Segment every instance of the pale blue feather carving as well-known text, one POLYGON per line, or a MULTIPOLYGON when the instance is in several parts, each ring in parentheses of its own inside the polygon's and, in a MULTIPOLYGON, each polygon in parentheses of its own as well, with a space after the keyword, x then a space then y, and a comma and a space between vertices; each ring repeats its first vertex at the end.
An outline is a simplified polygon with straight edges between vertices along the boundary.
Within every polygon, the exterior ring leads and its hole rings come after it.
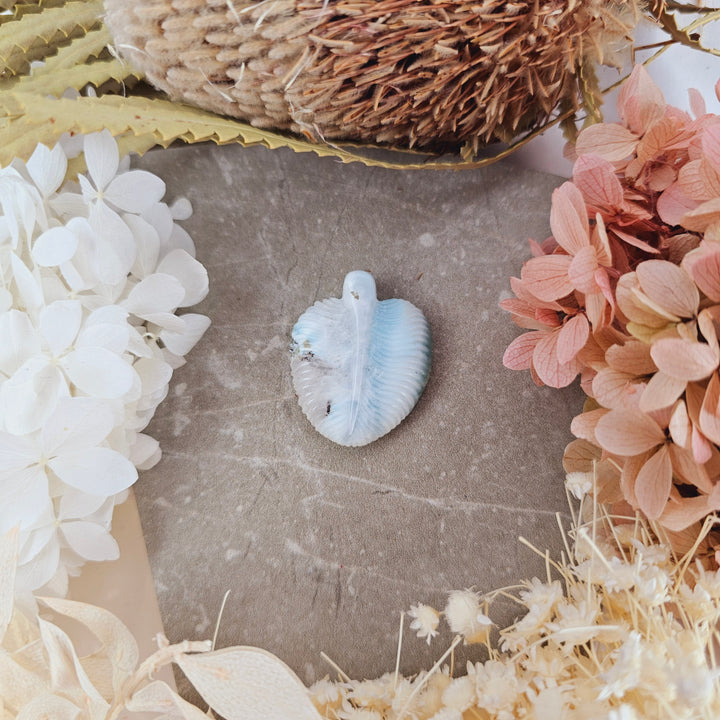
POLYGON ((342 299, 333 298, 317 302, 300 317, 293 330, 291 367, 294 384, 301 408, 312 424, 322 435, 341 445, 360 446, 378 439, 399 424, 415 406, 427 382, 431 361, 431 338, 428 324, 421 311, 403 299, 377 301, 374 277, 367 272, 353 271, 345 277, 342 299))

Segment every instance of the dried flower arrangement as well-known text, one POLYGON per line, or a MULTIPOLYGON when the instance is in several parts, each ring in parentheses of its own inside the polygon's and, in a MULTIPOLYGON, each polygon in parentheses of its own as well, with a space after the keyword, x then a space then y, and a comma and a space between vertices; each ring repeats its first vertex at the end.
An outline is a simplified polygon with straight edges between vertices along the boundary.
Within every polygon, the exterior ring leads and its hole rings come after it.
POLYGON ((552 3, 446 0, 441 2, 318 0, 134 0, 0 0, 0 135, 0 163, 7 164, 15 157, 27 159, 38 141, 53 146, 64 132, 89 134, 107 128, 119 139, 122 150, 140 152, 177 141, 258 144, 334 156, 343 161, 388 167, 452 169, 483 166, 509 154, 551 125, 562 121, 567 132, 574 132, 576 110, 597 121, 602 94, 594 72, 598 64, 617 65, 620 53, 630 49, 632 29, 640 16, 649 17, 666 31, 668 41, 718 54, 702 45, 701 29, 720 18, 720 10, 687 3, 645 2, 638 0, 561 0, 552 3), (401 155, 390 160, 336 144, 343 139, 401 147, 460 150, 463 161, 401 155), (481 145, 499 139, 512 145, 493 147, 491 157, 474 158, 481 145), (193 104, 173 103, 155 87, 193 104), (82 98, 67 98, 68 87, 85 92, 82 98), (691 22, 679 20, 690 11, 691 22))
MULTIPOLYGON (((566 452, 567 487, 584 501, 560 563, 549 561, 546 579, 483 594, 467 590, 453 593, 443 613, 421 603, 410 608, 411 629, 431 643, 442 616, 457 637, 432 669, 409 679, 392 672, 375 681, 323 680, 307 690, 282 662, 255 648, 213 649, 208 642, 159 643, 159 651, 140 664, 135 641, 119 620, 101 608, 37 594, 64 594, 66 578, 86 560, 113 556, 117 548, 109 532, 111 512, 140 470, 158 459, 158 444, 141 432, 166 392, 169 376, 208 325, 205 317, 174 312, 202 298, 208 278, 193 257, 192 242, 173 221, 187 215, 187 204, 164 205, 162 181, 129 168, 119 154, 177 140, 281 144, 355 160, 353 152, 318 146, 152 97, 112 94, 141 75, 112 54, 99 0, 0 2, 12 11, 0 16, 0 102, 3 169, 0 173, 0 337, 0 389, 2 488, 0 508, 0 719, 132 717, 137 711, 196 720, 208 716, 151 676, 158 667, 175 661, 213 709, 227 718, 369 720, 466 720, 470 718, 718 718, 720 689, 717 655, 720 586, 713 512, 717 509, 720 384, 716 320, 720 289, 714 244, 720 240, 720 130, 697 93, 691 96, 694 118, 666 104, 643 70, 637 68, 620 98, 623 124, 590 126, 579 134, 574 179, 556 192, 550 217, 554 238, 532 248, 536 256, 513 283, 517 298, 505 303, 519 325, 532 331, 514 342, 505 357, 511 367, 531 369, 538 381, 561 388, 579 375, 591 401, 572 427, 580 438, 566 452), (98 642, 93 654, 82 657, 48 611, 84 624, 98 642), (489 660, 452 673, 445 665, 459 642, 486 644, 489 660), (522 618, 498 633, 492 622, 492 602, 499 596, 514 598, 522 618), (119 138, 120 153, 108 133, 84 138, 84 155, 60 136, 105 129, 119 138), (107 482, 90 487, 87 462, 104 464, 107 482), (69 88, 84 89, 89 83, 99 90, 84 96, 62 96, 69 88)), ((367 99, 349 91, 331 113, 368 112, 368 134, 377 133, 367 99)), ((320 42, 326 64, 343 65, 330 27, 320 42)), ((653 8, 674 37, 697 44, 689 29, 675 29, 662 1, 653 8)), ((500 119, 498 135, 532 121, 520 110, 500 119)), ((592 79, 583 75, 586 108, 592 111, 592 79)), ((223 13, 235 6, 218 0, 223 13)))
MULTIPOLYGON (((515 297, 501 303, 519 326, 530 330, 514 340, 503 357, 507 367, 531 370, 536 383, 563 388, 578 376, 589 399, 584 412, 573 420, 572 431, 579 438, 566 449, 565 468, 577 482, 621 514, 637 509, 662 528, 673 547, 683 553, 699 534, 704 518, 720 509, 720 391, 718 329, 720 310, 720 117, 707 113, 700 93, 690 91, 693 116, 665 104, 662 94, 643 67, 638 65, 619 95, 618 108, 622 123, 592 125, 581 132, 571 152, 576 156, 572 181, 559 187, 552 196, 551 225, 553 236, 542 244, 532 243, 534 257, 523 266, 521 277, 511 280, 515 297)), ((697 551, 708 556, 720 550, 720 537, 714 529, 704 539, 697 551)))
MULTIPOLYGON (((46 717, 109 720, 152 711, 155 717, 197 720, 209 717, 152 674, 165 664, 176 663, 212 709, 229 720, 422 720, 603 718, 607 720, 713 720, 720 715, 720 665, 716 656, 720 615, 720 570, 708 570, 690 554, 678 559, 639 518, 621 526, 594 505, 587 522, 577 521, 572 534, 570 556, 557 565, 547 558, 548 578, 481 595, 469 590, 452 593, 442 614, 457 638, 432 669, 407 678, 393 671, 375 680, 322 679, 307 690, 289 668, 276 658, 256 648, 234 647, 213 651, 211 642, 183 642, 172 646, 159 637, 159 650, 140 664, 135 639, 118 619, 102 608, 62 599, 43 598, 43 608, 78 621, 96 637, 96 650, 80 658, 66 632, 54 621, 40 617, 32 623, 13 602, 17 532, 0 536, 0 684, 0 718, 34 720, 46 717), (499 643, 490 643, 492 601, 500 596, 513 598, 523 616, 499 633, 499 643), (490 657, 486 662, 468 663, 464 674, 451 672, 446 660, 460 642, 485 644, 490 657)), ((431 641, 441 614, 426 605, 410 608, 411 629, 431 641)))
POLYGON ((0 533, 19 527, 15 593, 22 607, 33 611, 35 594, 66 595, 69 575, 77 575, 84 562, 116 559, 119 546, 110 533, 113 507, 124 500, 139 471, 153 466, 161 457, 157 441, 142 432, 166 395, 171 376, 210 324, 207 317, 194 313, 175 314, 178 309, 197 304, 208 292, 207 272, 195 258, 193 240, 174 220, 189 216, 189 203, 164 204, 165 182, 146 171, 130 170, 127 156, 121 163, 116 142, 107 131, 80 139, 88 174, 67 182, 68 157, 78 156, 81 146, 71 139, 50 149, 40 144, 26 164, 20 161, 0 170, 0 425, 0 533))

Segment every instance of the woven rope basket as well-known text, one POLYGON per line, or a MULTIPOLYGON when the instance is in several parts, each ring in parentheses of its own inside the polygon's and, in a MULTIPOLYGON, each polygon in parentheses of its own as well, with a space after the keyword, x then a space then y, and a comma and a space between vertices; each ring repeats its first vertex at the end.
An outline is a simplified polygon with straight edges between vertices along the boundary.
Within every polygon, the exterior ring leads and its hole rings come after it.
POLYGON ((260 0, 106 0, 106 20, 119 51, 155 85, 171 97, 226 115, 243 119, 255 126, 302 134, 319 141, 348 140, 441 151, 468 143, 473 149, 496 138, 507 139, 547 118, 556 107, 577 107, 579 94, 578 71, 604 59, 602 51, 628 31, 621 18, 635 0, 260 0))

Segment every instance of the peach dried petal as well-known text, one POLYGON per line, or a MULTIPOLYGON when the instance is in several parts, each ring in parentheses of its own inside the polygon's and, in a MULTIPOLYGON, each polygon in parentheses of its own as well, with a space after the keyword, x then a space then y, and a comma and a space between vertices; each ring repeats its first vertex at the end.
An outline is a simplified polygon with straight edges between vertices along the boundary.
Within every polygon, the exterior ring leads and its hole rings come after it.
POLYGON ((720 443, 720 379, 716 371, 710 379, 700 411, 700 416, 699 421, 700 429, 705 437, 716 444, 720 443))
POLYGON ((674 226, 679 225, 682 218, 689 212, 697 208, 699 203, 691 198, 683 192, 679 182, 675 182, 666 189, 657 200, 657 211, 660 218, 669 225, 674 226))
POLYGON ((700 299, 698 290, 693 280, 684 269, 672 263, 662 260, 649 260, 639 264, 636 269, 636 274, 643 292, 651 301, 673 315, 681 317, 693 317, 697 312, 700 299))
POLYGON ((644 412, 651 412, 660 410, 673 405, 684 391, 686 386, 686 381, 672 377, 662 372, 656 372, 648 383, 645 388, 639 402, 639 408, 644 412))
POLYGON ((566 182, 553 192, 551 204, 550 226, 555 239, 562 248, 571 255, 576 254, 582 247, 589 245, 589 225, 583 197, 577 187, 572 182, 566 182))
POLYGON ((672 484, 672 465, 667 446, 663 445, 660 449, 647 460, 638 473, 635 483, 635 493, 639 507, 649 519, 654 520, 660 517, 668 501, 672 484))
POLYGON ((611 453, 625 457, 632 456, 645 452, 665 441, 665 434, 658 424, 648 416, 638 411, 616 409, 601 417, 595 429, 595 436, 602 447, 611 453))
POLYGON ((570 294, 573 290, 573 286, 568 277, 568 271, 571 261, 571 257, 566 255, 549 255, 544 257, 533 258, 524 265, 521 272, 522 281, 526 289, 533 295, 543 301, 552 301, 570 294))
POLYGON ((597 155, 580 155, 573 169, 573 181, 582 194, 587 205, 598 208, 616 209, 624 206, 624 197, 622 185, 616 176, 614 167, 609 161, 597 155))
POLYGON ((573 381, 580 371, 582 363, 576 358, 567 363, 561 363, 558 358, 557 351, 557 346, 559 338, 559 333, 554 331, 543 335, 538 341, 533 352, 533 368, 542 382, 551 387, 558 388, 565 387, 573 381))
POLYGON ((646 375, 654 373, 657 369, 651 357, 649 345, 635 340, 631 340, 622 345, 618 344, 610 347, 606 353, 606 359, 610 367, 616 370, 637 375, 646 375))
POLYGON ((718 357, 717 350, 703 343, 676 338, 663 338, 652 344, 651 355, 659 370, 673 378, 689 382, 702 380, 708 377, 718 366, 718 357))
POLYGON ((629 130, 619 123, 597 123, 584 129, 579 133, 575 147, 576 157, 588 154, 598 155, 611 162, 620 162, 633 155, 638 144, 638 138, 629 130))
POLYGON ((572 361, 577 355, 587 342, 590 328, 586 317, 582 314, 578 314, 565 323, 558 333, 557 352, 557 359, 562 364, 566 364, 572 361))
POLYGON ((597 255, 594 247, 588 245, 575 254, 568 268, 568 277, 575 289, 585 294, 597 292, 599 288, 595 280, 595 272, 598 268, 597 255))

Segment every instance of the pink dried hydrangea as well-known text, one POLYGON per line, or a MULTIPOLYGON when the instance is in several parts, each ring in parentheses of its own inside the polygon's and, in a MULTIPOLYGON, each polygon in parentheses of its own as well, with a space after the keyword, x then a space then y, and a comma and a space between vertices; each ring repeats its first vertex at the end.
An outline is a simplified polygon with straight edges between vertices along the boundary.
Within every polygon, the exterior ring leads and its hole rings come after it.
MULTIPOLYGON (((662 93, 642 66, 636 67, 617 100, 621 123, 603 123, 584 128, 570 152, 575 160, 573 177, 553 193, 550 223, 553 236, 541 244, 530 243, 534 257, 524 264, 520 278, 510 279, 515 297, 501 302, 516 324, 529 331, 515 339, 504 354, 504 364, 511 369, 529 369, 537 383, 561 388, 579 378, 589 399, 584 412, 573 421, 572 430, 578 438, 566 450, 565 467, 569 473, 591 473, 596 495, 619 511, 638 510, 664 527, 677 547, 690 547, 704 517, 720 509, 720 308, 720 116, 708 113, 698 91, 690 91, 692 115, 665 104, 662 93)), ((712 554, 720 540, 710 533, 699 550, 712 554)))

